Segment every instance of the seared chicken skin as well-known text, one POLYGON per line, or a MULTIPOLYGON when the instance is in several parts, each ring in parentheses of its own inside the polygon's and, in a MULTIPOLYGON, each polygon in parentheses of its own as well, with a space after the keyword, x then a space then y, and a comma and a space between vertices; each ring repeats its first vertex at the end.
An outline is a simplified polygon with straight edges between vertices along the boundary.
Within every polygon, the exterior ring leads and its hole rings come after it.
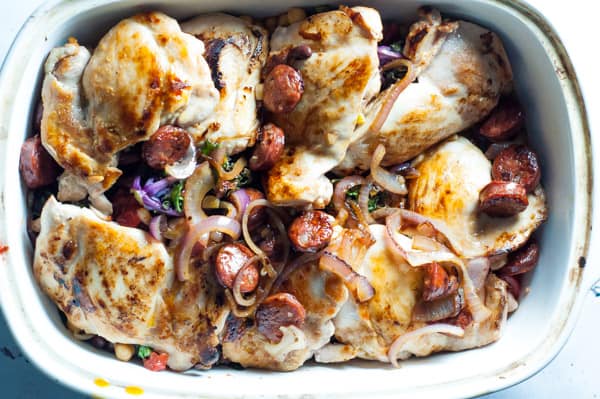
POLYGON ((383 106, 386 92, 382 92, 378 99, 368 108, 365 115, 366 123, 358 128, 344 160, 339 165, 337 170, 344 173, 355 169, 368 170, 375 146, 381 143, 386 147, 386 153, 381 166, 387 166, 401 163, 414 157, 430 146, 453 134, 468 128, 486 116, 496 105, 501 95, 512 89, 512 71, 501 41, 493 32, 467 21, 442 22, 438 11, 428 10, 423 15, 423 20, 413 25, 407 39, 404 53, 413 63, 416 80, 399 95, 380 130, 373 133, 370 128, 383 106))
POLYGON ((183 127, 188 127, 204 121, 212 112, 218 102, 218 93, 213 84, 208 66, 204 58, 204 46, 202 42, 180 30, 177 21, 161 13, 154 12, 138 15, 121 21, 102 38, 91 58, 88 51, 73 41, 62 47, 53 49, 45 65, 45 77, 42 92, 44 110, 42 122, 42 142, 48 151, 65 170, 65 176, 69 183, 59 194, 59 199, 74 200, 82 199, 88 193, 96 196, 112 186, 121 173, 116 167, 118 151, 147 139, 163 124, 176 124, 183 127))
POLYGON ((491 163, 479 149, 463 136, 449 139, 424 153, 423 159, 415 166, 420 176, 409 181, 408 188, 409 209, 439 222, 438 227, 449 239, 454 251, 462 257, 470 258, 504 253, 512 251, 523 245, 531 235, 548 217, 543 189, 539 185, 528 197, 528 206, 523 212, 511 217, 491 217, 479 211, 479 193, 491 180, 491 163))
POLYGON ((193 268, 194 277, 185 283, 176 282, 172 257, 163 245, 142 230, 126 227, 99 219, 93 211, 72 205, 61 204, 51 197, 44 207, 41 219, 41 231, 36 243, 34 263, 34 273, 42 288, 59 307, 74 326, 90 334, 98 334, 110 342, 148 345, 169 355, 168 366, 175 370, 184 370, 196 365, 209 366, 218 360, 218 337, 228 313, 228 309, 217 305, 218 293, 213 288, 206 267, 193 268))
POLYGON ((304 92, 300 101, 292 112, 273 116, 274 122, 283 129, 286 135, 286 151, 281 159, 269 172, 267 186, 267 197, 276 204, 310 206, 321 209, 329 202, 333 191, 332 185, 324 175, 342 160, 353 137, 358 117, 366 103, 378 93, 380 86, 377 52, 377 41, 381 39, 382 24, 378 12, 370 8, 357 7, 318 14, 286 27, 279 27, 273 34, 271 41, 271 57, 299 45, 308 45, 313 52, 309 58, 292 64, 300 73, 304 82, 304 92))
MULTIPOLYGON (((327 362, 343 361, 356 357, 387 362, 389 348, 397 338, 427 325, 423 322, 414 320, 415 305, 419 302, 423 288, 423 268, 410 265, 390 251, 385 234, 385 225, 371 225, 370 230, 376 241, 369 249, 358 271, 366 277, 375 289, 375 295, 369 302, 358 304, 351 296, 335 318, 335 336, 340 343, 324 347, 316 356, 316 361, 327 362)), ((465 328, 463 336, 459 338, 436 333, 423 336, 409 342, 400 356, 406 358, 413 354, 419 356, 425 356, 438 351, 446 350, 455 351, 483 346, 498 339, 507 316, 507 293, 506 284, 491 274, 487 279, 484 289, 484 303, 489 312, 486 318, 477 322, 471 320, 465 328)))
POLYGON ((197 141, 206 140, 220 144, 228 154, 237 153, 254 144, 259 124, 255 96, 256 87, 260 81, 260 74, 268 53, 268 41, 267 32, 261 27, 247 23, 239 18, 224 14, 206 14, 192 19, 182 24, 182 30, 193 35, 204 42, 206 47, 205 57, 210 67, 213 81, 220 94, 219 102, 210 117, 189 130, 197 141))
POLYGON ((286 371, 293 370, 299 367, 317 351, 328 343, 334 332, 334 328, 332 320, 348 297, 348 293, 341 279, 327 272, 319 270, 318 262, 314 262, 300 266, 283 282, 277 292, 291 293, 302 305, 306 312, 306 317, 302 326, 285 326, 279 327, 283 335, 279 342, 272 342, 260 332, 255 324, 244 328, 244 321, 230 319, 227 330, 232 332, 225 336, 223 343, 223 355, 226 359, 239 363, 245 367, 256 367, 286 371))

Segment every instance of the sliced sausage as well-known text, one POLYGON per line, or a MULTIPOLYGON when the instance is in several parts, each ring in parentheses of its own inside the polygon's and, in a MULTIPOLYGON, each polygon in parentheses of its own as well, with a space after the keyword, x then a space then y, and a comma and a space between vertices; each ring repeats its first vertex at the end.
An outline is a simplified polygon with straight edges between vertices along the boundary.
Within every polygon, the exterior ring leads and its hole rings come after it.
POLYGON ((279 65, 284 64, 288 65, 294 61, 298 60, 299 61, 307 59, 312 55, 312 51, 311 47, 305 44, 304 44, 293 47, 285 49, 273 55, 269 56, 261 72, 263 78, 269 75, 275 66, 279 65))
POLYGON ((493 181, 486 186, 481 190, 479 198, 479 209, 490 216, 497 217, 506 217, 513 216, 525 210, 528 205, 527 193, 523 185, 517 183, 501 181, 493 181))
POLYGON ((287 60, 288 63, 293 61, 300 60, 298 61, 309 59, 312 55, 312 50, 310 46, 305 44, 304 44, 293 47, 291 50, 290 49, 287 60))
POLYGON ((523 111, 520 105, 515 100, 505 100, 500 102, 496 108, 491 113, 487 120, 480 126, 480 134, 494 142, 503 141, 512 139, 523 126, 525 120, 523 111))
POLYGON ((240 293, 247 293, 255 290, 259 281, 259 276, 258 263, 256 262, 248 265, 248 263, 255 254, 250 249, 244 245, 239 243, 233 243, 222 246, 218 251, 215 258, 215 272, 220 283, 227 288, 233 288, 234 282, 239 272, 241 277, 240 293))
POLYGON ((36 107, 33 120, 33 129, 34 133, 38 133, 41 132, 41 123, 43 116, 43 102, 39 101, 36 107))
POLYGON ((304 212, 292 222, 288 230, 289 239, 296 250, 302 252, 315 252, 325 247, 329 242, 333 233, 333 226, 334 218, 330 215, 322 211, 316 210, 304 212))
POLYGON ((513 296, 516 300, 518 300, 520 296, 521 288, 521 284, 519 279, 518 276, 511 276, 506 275, 502 276, 498 277, 500 278, 506 282, 508 286, 508 290, 513 296))
POLYGON ((123 188, 119 188, 114 195, 111 200, 113 207, 113 214, 112 216, 113 220, 123 226, 130 227, 137 227, 141 222, 138 210, 141 207, 131 192, 127 189, 123 188))
POLYGON ((292 112, 300 100, 304 90, 303 80, 299 72, 290 66, 283 64, 279 64, 274 67, 265 79, 264 84, 263 104, 268 111, 275 113, 287 113, 292 112))
POLYGON ((191 137, 185 130, 171 125, 163 125, 143 144, 142 151, 142 157, 151 168, 162 170, 166 166, 175 163, 184 157, 191 142, 191 137))
POLYGON ((434 262, 423 266, 424 273, 425 271, 422 299, 427 302, 432 301, 452 295, 457 293, 459 284, 455 275, 449 276, 445 269, 438 263, 434 262))
POLYGON ((510 254, 506 265, 499 270, 498 273, 503 276, 514 276, 531 271, 537 264, 539 257, 539 247, 537 243, 532 241, 522 248, 510 254))
POLYGON ((25 183, 28 188, 33 189, 48 185, 55 182, 60 172, 60 168, 43 146, 39 134, 27 139, 22 145, 20 155, 19 169, 25 183))
POLYGON ((303 326, 306 315, 306 312, 303 306, 292 294, 286 293, 277 293, 266 298, 258 308, 255 317, 258 330, 263 335, 272 342, 279 342, 283 336, 283 332, 279 328, 293 325, 299 328, 303 326))
POLYGON ((254 151, 249 161, 249 166, 252 171, 265 171, 271 169, 281 157, 283 153, 285 144, 285 135, 282 129, 271 123, 268 123, 261 128, 258 132, 257 142, 255 146, 254 151))
POLYGON ((523 185, 528 193, 532 192, 539 183, 541 175, 541 171, 536 153, 531 150, 525 145, 512 145, 499 153, 494 160, 492 170, 492 176, 493 180, 499 180, 509 182, 519 183, 523 185))
POLYGON ((464 306, 457 316, 442 320, 439 321, 439 323, 450 324, 457 326, 464 329, 471 324, 472 320, 472 316, 469 310, 464 306))
MULTIPOLYGON (((259 199, 265 199, 264 194, 259 190, 252 188, 244 188, 230 191, 228 198, 233 204, 241 215, 245 210, 248 204, 259 199)), ((254 207, 250 212, 248 216, 248 229, 251 231, 264 224, 267 215, 265 207, 260 206, 258 207, 254 207)))

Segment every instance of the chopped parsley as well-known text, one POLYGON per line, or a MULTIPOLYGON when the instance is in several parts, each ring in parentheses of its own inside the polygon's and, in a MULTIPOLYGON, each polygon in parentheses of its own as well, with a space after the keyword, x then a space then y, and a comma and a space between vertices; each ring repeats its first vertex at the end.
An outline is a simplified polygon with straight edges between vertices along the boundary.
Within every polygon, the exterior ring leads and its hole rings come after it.
POLYGON ((346 198, 349 199, 356 201, 358 201, 360 189, 362 187, 359 185, 352 187, 346 192, 346 198))
POLYGON ((225 157, 222 166, 225 171, 228 172, 232 170, 235 163, 230 157, 225 157))
POLYGON ((386 89, 399 80, 400 80, 405 76, 407 72, 407 68, 401 67, 403 68, 397 68, 388 70, 383 72, 383 76, 382 89, 386 89))
MULTIPOLYGON (((371 212, 383 206, 383 197, 384 193, 380 191, 375 193, 371 192, 368 203, 368 211, 371 212)), ((358 202, 359 195, 361 186, 359 185, 351 188, 346 192, 346 198, 354 201, 358 202)))
POLYGON ((240 174, 234 179, 236 183, 237 187, 245 187, 252 183, 252 175, 250 169, 246 168, 244 168, 240 174))
POLYGON ((394 51, 400 53, 402 53, 404 45, 405 44, 401 41, 397 41, 397 42, 392 43, 388 46, 394 51))
POLYGON ((214 143, 209 140, 205 140, 200 148, 201 153, 206 156, 208 156, 215 150, 219 147, 219 143, 214 143))
POLYGON ((147 358, 151 355, 152 351, 152 350, 150 347, 142 345, 140 345, 139 347, 138 345, 137 355, 139 358, 143 360, 147 358))
POLYGON ((183 201, 184 203, 183 193, 184 181, 181 180, 175 183, 172 188, 169 197, 170 202, 172 207, 178 212, 183 212, 183 201))

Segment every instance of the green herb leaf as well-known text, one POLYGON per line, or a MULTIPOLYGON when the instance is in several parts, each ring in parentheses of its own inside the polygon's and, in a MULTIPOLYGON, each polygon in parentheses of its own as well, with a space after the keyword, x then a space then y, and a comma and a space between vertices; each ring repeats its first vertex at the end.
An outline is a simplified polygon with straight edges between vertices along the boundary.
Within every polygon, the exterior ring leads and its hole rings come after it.
POLYGON ((361 185, 356 185, 358 186, 351 187, 346 193, 346 198, 349 199, 356 201, 358 201, 359 194, 361 185))
POLYGON ((381 207, 382 207, 381 203, 383 194, 382 192, 378 192, 378 193, 370 197, 368 203, 368 212, 372 212, 381 207))
POLYGON ((240 174, 234 179, 236 183, 237 187, 245 187, 249 185, 252 181, 252 177, 251 172, 248 168, 244 168, 240 174))
POLYGON ((225 157, 222 166, 225 171, 228 172, 232 170, 235 163, 234 163, 230 157, 225 157))
POLYGON ((401 41, 396 41, 398 42, 391 43, 389 46, 392 50, 398 52, 398 53, 402 53, 404 45, 405 44, 401 41))
POLYGON ((142 345, 140 345, 139 347, 138 345, 137 355, 139 358, 143 360, 147 358, 151 355, 152 351, 152 350, 150 347, 142 345))
POLYGON ((210 155, 211 153, 219 147, 219 143, 214 143, 209 140, 205 140, 200 149, 201 153, 206 156, 210 155))
POLYGON ((179 181, 174 184, 170 193, 170 202, 175 210, 178 212, 182 212, 183 208, 183 204, 184 200, 183 195, 184 181, 179 181))

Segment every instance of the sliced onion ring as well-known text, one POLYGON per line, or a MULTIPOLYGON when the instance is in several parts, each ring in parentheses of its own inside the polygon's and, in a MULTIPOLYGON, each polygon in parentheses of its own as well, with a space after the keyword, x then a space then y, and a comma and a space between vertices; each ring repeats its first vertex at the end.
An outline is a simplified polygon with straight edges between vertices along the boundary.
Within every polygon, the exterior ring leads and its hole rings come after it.
POLYGON ((336 184, 333 197, 333 203, 335 207, 339 212, 344 206, 347 191, 355 186, 362 185, 366 183, 366 181, 364 177, 357 175, 350 176, 346 176, 338 182, 336 184))
POLYGON ((461 328, 450 324, 439 323, 433 324, 411 331, 400 336, 393 342, 388 351, 388 358, 391 364, 395 367, 399 367, 398 358, 405 359, 411 355, 406 356, 403 352, 405 351, 405 347, 413 341, 427 335, 436 334, 445 334, 460 337, 464 336, 464 330, 461 328))
POLYGON ((241 285, 245 270, 251 267, 253 267, 256 262, 260 261, 260 256, 254 256, 249 259, 238 271, 235 277, 234 282, 232 288, 232 293, 235 300, 237 304, 241 306, 248 307, 253 305, 256 301, 256 293, 253 293, 249 298, 245 298, 241 292, 241 285))
POLYGON ((155 216, 150 220, 149 226, 149 230, 152 236, 158 241, 162 241, 163 237, 163 231, 165 231, 167 227, 167 217, 163 214, 155 216))
POLYGON ((190 141, 190 145, 189 145, 183 158, 172 164, 165 166, 165 172, 169 175, 178 179, 185 179, 192 175, 195 169, 196 165, 196 149, 192 139, 190 141))
POLYGON ((356 272, 343 260, 329 252, 324 252, 320 259, 319 266, 320 264, 321 269, 328 271, 336 275, 342 279, 357 301, 361 303, 369 300, 373 297, 375 293, 374 289, 366 278, 356 272))
POLYGON ((367 179, 365 183, 361 187, 358 200, 360 209, 365 220, 367 224, 372 224, 376 222, 371 215, 369 211, 368 205, 370 197, 370 193, 373 187, 371 179, 367 179))
POLYGON ((184 213, 188 222, 192 225, 195 225, 206 218, 207 216, 202 207, 204 196, 213 188, 215 183, 210 166, 207 162, 204 162, 196 168, 191 176, 186 180, 184 196, 184 213))
POLYGON ((376 136, 387 119, 392 109, 394 104, 398 97, 416 77, 412 62, 406 59, 399 59, 390 62, 385 65, 382 70, 384 71, 402 66, 407 67, 407 72, 403 78, 396 82, 385 91, 381 106, 371 125, 369 126, 368 133, 370 135, 376 136))
POLYGON ((386 151, 384 145, 379 143, 373 155, 370 166, 371 170, 371 175, 374 181, 380 186, 386 190, 395 194, 404 195, 408 193, 406 186, 404 176, 394 174, 384 169, 380 165, 381 161, 382 161, 386 151))
POLYGON ((184 238, 182 244, 176 257, 176 271, 179 281, 186 281, 189 276, 189 265, 192 251, 194 246, 199 242, 206 247, 209 234, 214 231, 218 231, 228 235, 234 240, 239 239, 241 228, 239 222, 226 216, 214 215, 207 218, 194 225, 191 225, 184 238))
MULTIPOLYGON (((416 267, 435 262, 441 263, 446 262, 450 263, 456 266, 461 275, 462 284, 465 301, 468 305, 475 322, 480 322, 488 318, 491 313, 485 306, 477 293, 464 262, 446 247, 442 250, 434 251, 424 251, 413 249, 413 239, 401 233, 404 226, 403 217, 407 211, 400 210, 396 213, 386 218, 386 226, 385 237, 388 248, 405 260, 411 266, 416 267)), ((417 214, 411 213, 407 213, 414 218, 409 222, 416 225, 427 222, 435 227, 432 221, 417 214), (418 215, 419 219, 413 216, 418 215)), ((440 239, 444 238, 442 234, 436 230, 440 239)))
POLYGON ((231 180, 237 177, 243 170, 247 163, 246 158, 242 157, 238 158, 230 171, 226 171, 223 167, 223 164, 226 156, 224 147, 220 147, 211 154, 212 155, 208 158, 210 163, 216 170, 220 179, 225 180, 231 180))

